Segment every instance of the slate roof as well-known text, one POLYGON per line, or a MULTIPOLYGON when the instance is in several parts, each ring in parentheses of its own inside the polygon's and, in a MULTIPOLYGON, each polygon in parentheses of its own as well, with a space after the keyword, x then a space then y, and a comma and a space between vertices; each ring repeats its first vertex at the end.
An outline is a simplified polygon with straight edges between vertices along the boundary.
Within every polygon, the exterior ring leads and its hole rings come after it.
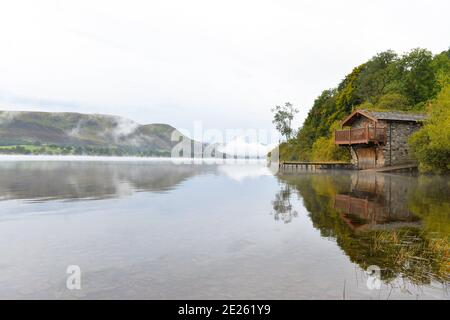
POLYGON ((356 110, 346 118, 344 120, 342 123, 343 126, 353 123, 355 116, 364 116, 375 121, 381 120, 392 121, 396 121, 415 122, 422 121, 426 119, 426 114, 414 113, 398 112, 380 111, 356 110))
POLYGON ((378 120, 382 120, 403 121, 422 121, 426 119, 426 115, 424 114, 414 113, 392 112, 369 111, 366 110, 359 110, 370 115, 374 118, 378 120))

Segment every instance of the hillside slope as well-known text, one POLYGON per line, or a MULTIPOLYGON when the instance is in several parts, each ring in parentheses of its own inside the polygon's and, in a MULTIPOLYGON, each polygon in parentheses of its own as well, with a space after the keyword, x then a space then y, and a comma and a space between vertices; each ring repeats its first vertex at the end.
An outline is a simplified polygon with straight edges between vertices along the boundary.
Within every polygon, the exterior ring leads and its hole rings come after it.
POLYGON ((116 116, 96 114, 92 115, 76 113, 59 113, 16 111, 0 111, 0 145, 4 146, 21 145, 46 145, 67 146, 83 148, 111 148, 150 152, 165 154, 169 153, 177 141, 171 141, 172 134, 178 134, 182 136, 174 127, 166 124, 155 124, 141 125, 131 120, 116 116))

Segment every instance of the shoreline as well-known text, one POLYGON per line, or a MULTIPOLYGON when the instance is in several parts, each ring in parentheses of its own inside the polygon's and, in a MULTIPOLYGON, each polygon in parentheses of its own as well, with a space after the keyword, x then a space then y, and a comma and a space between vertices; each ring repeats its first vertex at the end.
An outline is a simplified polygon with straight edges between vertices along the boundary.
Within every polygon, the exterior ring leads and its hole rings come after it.
POLYGON ((0 155, 0 162, 23 162, 30 161, 28 162, 39 161, 52 161, 97 162, 170 162, 184 164, 230 164, 234 163, 238 164, 251 163, 266 163, 267 159, 236 159, 230 158, 226 159, 220 158, 190 158, 152 157, 144 157, 122 156, 102 156, 80 155, 0 155))

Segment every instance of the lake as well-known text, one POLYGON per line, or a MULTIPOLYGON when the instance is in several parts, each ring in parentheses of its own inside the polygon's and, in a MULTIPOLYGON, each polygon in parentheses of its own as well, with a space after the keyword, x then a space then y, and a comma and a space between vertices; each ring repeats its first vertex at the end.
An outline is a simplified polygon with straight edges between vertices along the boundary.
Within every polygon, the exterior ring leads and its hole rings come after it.
POLYGON ((32 158, 0 158, 0 299, 310 299, 449 299, 450 184, 447 177, 413 176, 342 171, 325 171, 276 174, 262 161, 219 164, 209 163, 190 164, 174 163, 168 160, 96 159, 32 158), (81 290, 69 290, 66 285, 68 266, 77 265, 81 271, 81 290))

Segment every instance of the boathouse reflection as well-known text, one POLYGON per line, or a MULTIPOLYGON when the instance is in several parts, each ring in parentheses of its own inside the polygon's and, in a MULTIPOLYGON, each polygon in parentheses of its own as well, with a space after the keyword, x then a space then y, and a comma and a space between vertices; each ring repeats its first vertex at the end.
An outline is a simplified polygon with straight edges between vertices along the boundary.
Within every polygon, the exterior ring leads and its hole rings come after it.
POLYGON ((322 237, 335 239, 336 243, 346 254, 350 260, 365 270, 372 265, 381 267, 382 279, 385 283, 401 282, 407 280, 415 285, 423 285, 433 283, 449 284, 450 278, 450 266, 448 262, 450 243, 450 208, 447 179, 437 178, 420 178, 408 176, 355 172, 330 172, 325 173, 283 174, 278 175, 279 180, 290 187, 291 197, 299 196, 315 228, 319 230, 322 237))
POLYGON ((384 229, 384 230, 405 227, 420 227, 420 219, 411 212, 407 205, 408 184, 396 183, 397 179, 392 179, 392 176, 368 174, 356 174, 351 177, 351 191, 334 195, 334 208, 340 215, 343 221, 345 221, 352 230, 357 231, 377 230, 384 229))

